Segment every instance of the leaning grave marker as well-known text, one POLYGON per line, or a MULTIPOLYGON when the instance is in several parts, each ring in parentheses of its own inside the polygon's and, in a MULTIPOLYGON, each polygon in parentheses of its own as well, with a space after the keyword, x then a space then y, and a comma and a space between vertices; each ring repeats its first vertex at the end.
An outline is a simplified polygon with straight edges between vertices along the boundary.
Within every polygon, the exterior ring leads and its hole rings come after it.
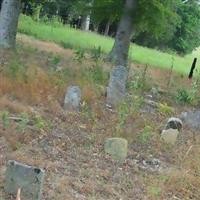
POLYGON ((40 200, 41 198, 41 194, 45 172, 42 169, 35 167, 22 164, 16 161, 10 160, 7 165, 6 175, 5 180, 5 191, 9 194, 11 194, 16 195, 19 188, 21 189, 21 197, 22 199, 33 200, 40 200))

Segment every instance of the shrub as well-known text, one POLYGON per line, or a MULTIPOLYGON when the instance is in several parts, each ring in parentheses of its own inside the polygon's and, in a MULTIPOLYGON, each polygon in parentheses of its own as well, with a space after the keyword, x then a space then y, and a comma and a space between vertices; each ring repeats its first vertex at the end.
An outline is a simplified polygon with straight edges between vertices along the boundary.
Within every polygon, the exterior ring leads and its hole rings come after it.
POLYGON ((177 102, 182 103, 191 103, 192 101, 192 97, 189 92, 185 89, 180 89, 177 91, 176 100, 177 102))

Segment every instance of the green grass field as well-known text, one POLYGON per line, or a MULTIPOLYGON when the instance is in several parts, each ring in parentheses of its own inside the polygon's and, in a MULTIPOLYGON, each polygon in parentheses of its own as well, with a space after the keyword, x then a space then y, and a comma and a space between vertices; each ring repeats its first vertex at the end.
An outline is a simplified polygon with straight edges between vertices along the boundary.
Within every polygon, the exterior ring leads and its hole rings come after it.
MULTIPOLYGON (((37 22, 33 21, 30 17, 24 16, 22 15, 20 19, 18 32, 33 36, 36 38, 43 40, 50 41, 61 44, 66 48, 71 48, 75 49, 77 48, 90 49, 101 46, 101 48, 104 53, 108 53, 111 49, 114 41, 112 38, 106 37, 90 32, 85 32, 71 28, 68 26, 52 26, 37 22)), ((132 44, 130 51, 130 59, 134 62, 142 64, 147 64, 155 67, 164 68, 171 68, 172 58, 173 56, 174 60, 174 69, 178 72, 185 74, 189 71, 194 57, 198 57, 200 60, 200 49, 196 50, 192 54, 182 57, 176 55, 172 55, 156 50, 147 48, 132 44)))

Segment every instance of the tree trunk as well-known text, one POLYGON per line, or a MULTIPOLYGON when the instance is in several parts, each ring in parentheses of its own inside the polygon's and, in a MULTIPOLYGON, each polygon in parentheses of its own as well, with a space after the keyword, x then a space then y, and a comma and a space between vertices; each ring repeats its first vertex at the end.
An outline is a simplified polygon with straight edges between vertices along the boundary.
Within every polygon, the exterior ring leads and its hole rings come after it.
POLYGON ((110 25, 111 25, 111 21, 110 20, 106 23, 105 32, 104 30, 104 35, 107 36, 109 35, 110 25))
POLYGON ((94 32, 98 33, 99 27, 99 23, 95 23, 93 24, 94 30, 94 32))
POLYGON ((136 6, 137 0, 126 0, 123 14, 119 23, 118 28, 116 35, 115 42, 112 51, 110 52, 109 59, 119 65, 126 66, 127 66, 128 56, 129 49, 130 45, 130 41, 133 31, 133 19, 132 15, 136 6))
POLYGON ((2 4, 2 8, 0 14, 0 48, 15 48, 16 41, 16 37, 18 22, 20 11, 20 0, 4 0, 2 4))
POLYGON ((85 15, 87 16, 83 16, 81 22, 81 30, 85 31, 89 31, 90 21, 90 15, 85 15))

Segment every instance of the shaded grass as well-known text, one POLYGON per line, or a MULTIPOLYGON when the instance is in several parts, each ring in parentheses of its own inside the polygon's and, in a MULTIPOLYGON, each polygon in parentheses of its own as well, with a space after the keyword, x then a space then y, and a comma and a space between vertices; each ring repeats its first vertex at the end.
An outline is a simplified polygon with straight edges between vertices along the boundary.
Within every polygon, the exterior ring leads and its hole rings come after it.
MULTIPOLYGON (((66 48, 70 48, 75 49, 79 48, 87 50, 88 49, 92 49, 100 46, 102 51, 107 54, 111 49, 113 45, 114 40, 111 38, 103 36, 90 32, 85 32, 71 28, 68 26, 52 26, 37 22, 33 21, 30 17, 24 16, 22 15, 20 19, 19 26, 19 32, 22 33, 33 36, 39 39, 44 40, 51 41, 59 44, 66 48)), ((142 64, 146 64, 157 67, 162 68, 169 69, 172 64, 172 58, 174 58, 174 70, 181 73, 185 74, 189 73, 190 67, 195 56, 200 59, 199 49, 191 54, 183 57, 176 55, 172 55, 156 50, 139 46, 132 43, 130 50, 130 60, 134 62, 142 64)))

